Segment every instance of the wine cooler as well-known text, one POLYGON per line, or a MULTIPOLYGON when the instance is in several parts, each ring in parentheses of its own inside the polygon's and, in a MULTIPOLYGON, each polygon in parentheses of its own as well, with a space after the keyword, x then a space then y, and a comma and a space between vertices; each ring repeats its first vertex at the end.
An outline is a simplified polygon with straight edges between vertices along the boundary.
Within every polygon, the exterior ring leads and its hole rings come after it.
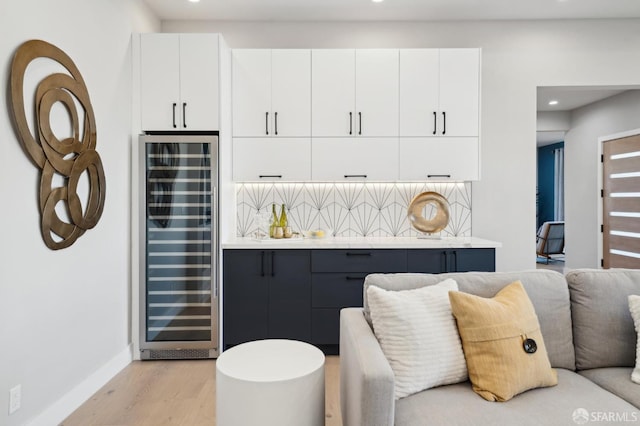
POLYGON ((218 226, 217 197, 218 175, 218 140, 216 135, 142 135, 139 140, 140 240, 140 341, 141 359, 184 359, 217 357, 219 348, 217 259, 218 251, 218 226))

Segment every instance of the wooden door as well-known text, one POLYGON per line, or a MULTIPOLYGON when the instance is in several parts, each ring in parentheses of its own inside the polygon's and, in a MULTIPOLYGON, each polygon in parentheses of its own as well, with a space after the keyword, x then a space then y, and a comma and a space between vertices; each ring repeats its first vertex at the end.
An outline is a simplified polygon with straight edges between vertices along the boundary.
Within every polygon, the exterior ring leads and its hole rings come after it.
POLYGON ((603 142, 603 268, 627 268, 640 269, 640 135, 636 135, 603 142))

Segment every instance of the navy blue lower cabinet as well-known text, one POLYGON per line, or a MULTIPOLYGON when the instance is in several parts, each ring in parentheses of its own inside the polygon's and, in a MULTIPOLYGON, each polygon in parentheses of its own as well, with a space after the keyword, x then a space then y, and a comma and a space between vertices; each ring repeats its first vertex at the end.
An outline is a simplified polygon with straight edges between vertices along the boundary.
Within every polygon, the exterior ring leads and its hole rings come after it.
POLYGON ((309 342, 311 338, 311 286, 310 255, 308 250, 223 250, 223 345, 225 349, 247 341, 269 338, 286 338, 309 342))
POLYGON ((495 271, 495 249, 491 248, 464 248, 460 249, 413 249, 407 250, 407 259, 408 267, 407 272, 426 273, 436 273, 459 272, 482 271, 491 272, 495 271))
POLYGON ((404 272, 431 273, 478 271, 495 271, 495 249, 463 248, 459 249, 373 249, 369 250, 315 249, 310 250, 284 249, 273 250, 237 249, 223 251, 223 348, 227 348, 247 341, 268 338, 288 338, 313 343, 329 354, 338 353, 340 309, 347 307, 360 307, 363 303, 363 285, 366 275, 373 273, 400 273, 404 272))

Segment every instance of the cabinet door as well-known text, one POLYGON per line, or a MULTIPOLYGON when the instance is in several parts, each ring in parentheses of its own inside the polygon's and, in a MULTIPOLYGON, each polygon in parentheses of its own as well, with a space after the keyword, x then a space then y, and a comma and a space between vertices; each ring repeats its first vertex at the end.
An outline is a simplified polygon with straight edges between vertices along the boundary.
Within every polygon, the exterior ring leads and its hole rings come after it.
POLYGON ((408 266, 408 272, 417 273, 441 273, 449 271, 449 262, 447 250, 433 249, 415 249, 413 250, 408 250, 407 256, 408 266))
POLYGON ((270 252, 271 256, 269 268, 271 277, 269 288, 269 338, 282 338, 311 341, 311 285, 310 252, 306 250, 274 250, 270 252))
POLYGON ((312 50, 312 136, 355 136, 355 51, 351 49, 331 49, 323 50, 312 50))
POLYGON ((454 264, 457 272, 481 271, 488 272, 495 272, 495 249, 491 248, 475 248, 473 249, 466 249, 452 250, 454 264))
POLYGON ((271 120, 271 51, 267 49, 234 49, 232 55, 233 137, 259 137, 270 136, 273 131, 271 120))
POLYGON ((223 310, 224 346, 237 344, 252 340, 268 338, 268 319, 269 315, 268 302, 269 259, 270 252, 262 250, 225 250, 223 254, 223 310))
POLYGON ((400 143, 399 178, 404 181, 422 181, 426 179, 440 180, 470 181, 479 179, 478 138, 440 138, 401 138, 400 143))
POLYGON ((362 136, 391 137, 398 136, 399 68, 399 51, 395 49, 357 49, 355 66, 356 72, 356 107, 357 123, 356 136, 362 136))
POLYGON ((306 137, 311 136, 311 51, 298 49, 280 49, 272 51, 271 86, 272 90, 271 109, 273 124, 273 135, 285 137, 289 136, 306 137))
POLYGON ((479 97, 480 65, 480 51, 476 49, 440 49, 440 120, 445 116, 441 114, 446 113, 446 121, 442 123, 444 129, 437 134, 441 135, 446 128, 445 136, 479 136, 479 97))
POLYGON ((311 138, 233 138, 233 179, 238 182, 249 181, 307 181, 311 179, 311 138))
POLYGON ((142 130, 178 130, 178 106, 180 97, 179 90, 179 78, 180 74, 179 59, 179 36, 175 34, 142 34, 140 39, 141 95, 141 120, 142 130))
POLYGON ((219 130, 219 111, 218 34, 181 34, 180 39, 180 102, 178 114, 180 118, 180 130, 219 130))
POLYGON ((399 85, 400 89, 399 106, 400 136, 436 136, 437 130, 439 103, 439 49, 401 49, 400 54, 400 78, 399 85))
POLYGON ((351 180, 382 181, 396 181, 398 176, 398 138, 328 138, 326 139, 313 139, 312 144, 312 179, 318 181, 347 181, 351 180))

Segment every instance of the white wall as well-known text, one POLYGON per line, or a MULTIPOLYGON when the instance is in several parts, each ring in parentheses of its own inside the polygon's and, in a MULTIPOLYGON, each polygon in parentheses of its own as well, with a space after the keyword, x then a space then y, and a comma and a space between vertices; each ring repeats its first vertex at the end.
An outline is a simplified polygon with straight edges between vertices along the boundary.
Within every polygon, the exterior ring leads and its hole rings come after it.
POLYGON ((3 98, 7 99, 10 64, 16 48, 26 40, 38 38, 57 45, 73 59, 83 76, 89 91, 97 123, 97 148, 104 166, 107 187, 105 208, 100 222, 69 248, 57 251, 47 249, 41 237, 37 195, 39 171, 23 151, 13 128, 7 101, 0 103, 0 179, 2 238, 0 245, 0 423, 8 426, 30 424, 55 425, 130 360, 129 250, 129 151, 131 120, 131 62, 130 41, 131 31, 156 30, 160 24, 138 0, 22 0, 0 2, 0 61, 0 79, 3 83, 3 98), (12 415, 8 415, 8 390, 19 383, 22 387, 22 408, 12 415))
POLYGON ((634 90, 620 94, 572 111, 571 118, 571 129, 565 134, 565 233, 566 267, 571 268, 589 267, 594 268, 599 267, 601 255, 598 251, 598 244, 602 237, 598 213, 602 201, 599 195, 602 178, 598 167, 599 159, 599 137, 640 128, 640 90, 634 90))
POLYGON ((231 47, 309 47, 316 48, 357 47, 482 47, 482 181, 473 184, 473 232, 476 236, 503 242, 503 247, 497 250, 497 270, 529 269, 535 267, 536 103, 536 88, 540 86, 631 85, 640 83, 640 20, 583 20, 579 21, 457 22, 433 23, 404 22, 400 23, 384 22, 369 23, 355 22, 328 23, 236 22, 163 22, 162 29, 167 32, 221 32, 231 47))

